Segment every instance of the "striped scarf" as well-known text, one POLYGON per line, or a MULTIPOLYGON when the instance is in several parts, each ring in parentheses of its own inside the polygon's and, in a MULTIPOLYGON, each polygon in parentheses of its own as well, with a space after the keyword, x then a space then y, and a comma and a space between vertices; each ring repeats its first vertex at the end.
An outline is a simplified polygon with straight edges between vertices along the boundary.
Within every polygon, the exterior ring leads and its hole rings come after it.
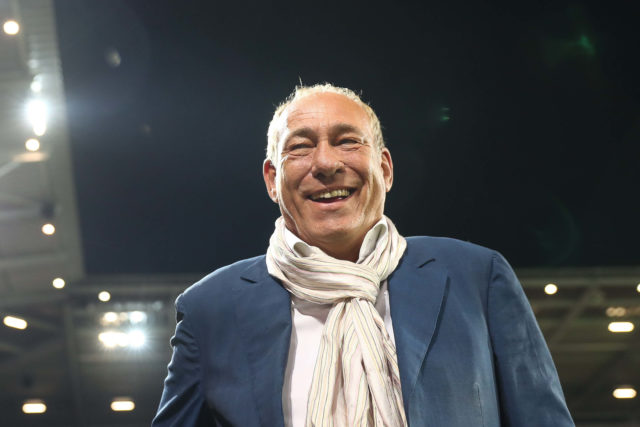
POLYGON ((389 219, 385 217, 388 229, 388 233, 380 233, 373 251, 357 263, 336 259, 313 246, 308 256, 300 256, 286 244, 284 219, 280 217, 276 222, 274 232, 271 237, 266 259, 269 273, 279 279, 290 293, 301 299, 320 304, 333 304, 325 324, 314 370, 307 408, 306 427, 328 427, 357 426, 394 427, 407 426, 402 400, 400 380, 395 346, 384 326, 384 322, 374 305, 382 282, 393 272, 406 248, 406 242, 389 219))

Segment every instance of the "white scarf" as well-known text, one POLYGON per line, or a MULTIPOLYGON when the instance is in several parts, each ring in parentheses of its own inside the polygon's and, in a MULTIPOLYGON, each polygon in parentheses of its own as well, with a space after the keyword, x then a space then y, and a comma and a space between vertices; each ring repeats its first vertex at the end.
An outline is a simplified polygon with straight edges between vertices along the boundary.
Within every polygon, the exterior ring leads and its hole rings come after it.
POLYGON ((312 247, 308 256, 300 256, 286 244, 284 219, 280 216, 275 224, 275 230, 271 237, 266 259, 269 273, 281 280, 285 288, 298 298, 320 304, 332 304, 323 331, 308 399, 306 422, 307 427, 337 427, 350 426, 400 427, 407 426, 402 400, 400 380, 395 347, 385 328, 383 320, 374 306, 381 283, 395 270, 406 248, 406 242, 386 216, 388 233, 381 233, 372 252, 358 263, 332 258, 316 247, 312 247))

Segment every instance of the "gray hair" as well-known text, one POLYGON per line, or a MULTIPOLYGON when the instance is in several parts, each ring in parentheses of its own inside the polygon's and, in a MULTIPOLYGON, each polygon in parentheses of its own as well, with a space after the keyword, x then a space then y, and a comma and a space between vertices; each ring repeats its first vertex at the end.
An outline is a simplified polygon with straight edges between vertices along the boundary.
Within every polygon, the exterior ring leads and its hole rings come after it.
POLYGON ((379 119, 373 109, 366 103, 362 100, 358 94, 348 88, 338 87, 327 83, 310 86, 298 85, 295 89, 276 109, 268 128, 267 137, 268 142, 266 152, 266 158, 277 165, 278 151, 278 143, 281 136, 281 129, 280 122, 283 117, 286 110, 293 102, 310 95, 320 93, 333 93, 343 95, 355 102, 364 109, 368 116, 374 140, 374 146, 380 150, 385 146, 379 119))

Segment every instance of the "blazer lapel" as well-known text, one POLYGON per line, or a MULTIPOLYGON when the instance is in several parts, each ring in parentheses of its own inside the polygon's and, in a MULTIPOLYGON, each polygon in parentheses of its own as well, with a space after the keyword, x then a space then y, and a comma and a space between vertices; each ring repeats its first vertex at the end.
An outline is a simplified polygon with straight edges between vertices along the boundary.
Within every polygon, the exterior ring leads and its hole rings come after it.
POLYGON ((236 290, 236 306, 237 320, 245 342, 251 374, 253 396, 257 406, 261 425, 266 426, 283 426, 282 391, 292 326, 290 299, 288 292, 274 279, 268 273, 264 257, 260 257, 240 276, 243 280, 236 290))
POLYGON ((407 239, 408 247, 399 265, 389 279, 388 283, 391 315, 396 345, 405 412, 409 416, 409 405, 422 364, 427 355, 432 339, 437 332, 439 316, 446 298, 448 278, 446 268, 438 263, 437 259, 419 250, 412 243, 412 239, 407 239))

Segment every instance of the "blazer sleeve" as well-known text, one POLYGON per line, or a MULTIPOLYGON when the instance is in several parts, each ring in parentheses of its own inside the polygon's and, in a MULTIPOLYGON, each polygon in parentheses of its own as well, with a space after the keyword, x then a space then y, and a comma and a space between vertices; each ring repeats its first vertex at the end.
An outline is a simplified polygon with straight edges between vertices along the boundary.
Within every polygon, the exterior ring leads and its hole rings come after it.
POLYGON ((186 427, 197 426, 207 426, 216 425, 207 406, 202 388, 202 372, 199 349, 196 337, 196 329, 184 306, 181 294, 176 301, 177 322, 176 331, 170 342, 173 349, 172 358, 168 366, 168 374, 164 383, 164 388, 157 413, 152 422, 152 426, 182 426, 186 427))
POLYGON ((566 405, 556 369, 549 351, 521 285, 512 269, 504 258, 499 253, 494 253, 488 293, 488 319, 491 338, 493 347, 497 381, 499 392, 502 425, 515 427, 529 425, 554 427, 575 426, 566 405))

